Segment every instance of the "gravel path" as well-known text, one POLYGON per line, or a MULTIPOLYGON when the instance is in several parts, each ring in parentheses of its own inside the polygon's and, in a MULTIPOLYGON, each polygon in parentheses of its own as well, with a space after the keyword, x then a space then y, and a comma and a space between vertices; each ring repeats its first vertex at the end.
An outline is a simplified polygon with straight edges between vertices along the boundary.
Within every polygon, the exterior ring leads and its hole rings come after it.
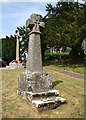
POLYGON ((69 76, 81 79, 85 79, 86 81, 86 75, 82 75, 78 73, 71 72, 63 70, 59 70, 55 68, 54 70, 54 68, 46 67, 44 68, 49 69, 55 71, 56 71, 63 74, 69 75, 69 76))

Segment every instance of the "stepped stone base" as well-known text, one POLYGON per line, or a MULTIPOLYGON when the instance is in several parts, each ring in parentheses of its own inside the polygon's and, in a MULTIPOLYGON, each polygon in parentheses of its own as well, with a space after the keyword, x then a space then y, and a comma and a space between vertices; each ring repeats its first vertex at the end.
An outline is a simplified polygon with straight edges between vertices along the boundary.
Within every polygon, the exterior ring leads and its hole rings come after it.
POLYGON ((67 100, 61 97, 59 97, 59 93, 58 90, 52 90, 52 80, 50 76, 51 75, 49 75, 45 73, 33 72, 29 72, 25 71, 27 72, 22 72, 18 77, 18 88, 17 93, 21 95, 23 99, 25 99, 29 101, 32 105, 32 106, 36 111, 40 112, 44 110, 46 110, 54 108, 58 106, 62 103, 65 103, 66 101, 67 100))
POLYGON ((17 93, 17 94, 21 95, 23 99, 27 99, 32 105, 33 108, 38 112, 39 112, 50 109, 58 107, 59 105, 65 103, 66 101, 66 99, 65 98, 59 97, 59 92, 56 90, 50 90, 46 92, 33 92, 35 93, 31 92, 27 92, 23 91, 22 92, 18 90, 17 93))
POLYGON ((57 97, 53 98, 49 98, 40 100, 32 100, 33 109, 34 107, 35 109, 35 110, 39 112, 50 109, 58 107, 61 103, 65 103, 66 101, 66 99, 61 97, 57 97))
POLYGON ((24 68, 24 66, 22 66, 22 63, 10 63, 9 66, 6 66, 6 69, 13 69, 24 68))

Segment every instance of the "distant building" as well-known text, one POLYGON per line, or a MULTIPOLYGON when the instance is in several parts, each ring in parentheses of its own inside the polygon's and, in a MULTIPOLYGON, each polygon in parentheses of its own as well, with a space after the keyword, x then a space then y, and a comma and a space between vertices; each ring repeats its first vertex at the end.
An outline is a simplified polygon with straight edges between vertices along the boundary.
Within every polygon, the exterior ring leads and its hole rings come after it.
POLYGON ((61 48, 52 47, 50 48, 50 52, 53 53, 61 53, 66 52, 67 47, 63 46, 59 47, 61 48))
POLYGON ((56 53, 57 52, 57 48, 53 47, 51 47, 50 50, 51 53, 56 53))

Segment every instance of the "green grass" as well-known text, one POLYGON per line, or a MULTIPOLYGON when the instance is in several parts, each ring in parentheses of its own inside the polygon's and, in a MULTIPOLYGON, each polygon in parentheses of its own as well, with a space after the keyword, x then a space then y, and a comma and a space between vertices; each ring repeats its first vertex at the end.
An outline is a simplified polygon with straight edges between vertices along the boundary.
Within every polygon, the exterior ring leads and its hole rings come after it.
POLYGON ((84 70, 85 68, 85 63, 74 63, 76 64, 68 63, 61 63, 63 62, 58 63, 57 61, 45 61, 43 64, 43 66, 47 66, 54 67, 58 69, 64 70, 71 71, 82 74, 86 74, 84 70))
POLYGON ((76 79, 70 77, 66 75, 61 74, 51 70, 44 69, 44 72, 48 73, 52 78, 52 84, 53 89, 59 90, 60 96, 61 96, 67 99, 67 103, 60 106, 55 109, 50 110, 41 112, 42 113, 38 113, 34 110, 29 102, 27 102, 20 97, 22 96, 17 95, 18 81, 18 75, 22 72, 26 70, 24 69, 16 69, 14 70, 2 70, 2 88, 3 86, 2 93, 2 117, 5 118, 83 118, 84 116, 84 80, 76 79))

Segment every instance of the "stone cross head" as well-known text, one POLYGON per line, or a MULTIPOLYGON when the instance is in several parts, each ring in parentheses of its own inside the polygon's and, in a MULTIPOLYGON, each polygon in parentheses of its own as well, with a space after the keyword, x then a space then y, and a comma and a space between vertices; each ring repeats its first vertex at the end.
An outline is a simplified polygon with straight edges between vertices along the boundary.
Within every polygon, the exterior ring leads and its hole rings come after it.
POLYGON ((31 18, 27 20, 26 23, 26 27, 32 29, 33 29, 38 31, 38 27, 40 27, 44 28, 45 26, 44 22, 40 22, 41 19, 41 15, 33 13, 30 17, 31 18))

